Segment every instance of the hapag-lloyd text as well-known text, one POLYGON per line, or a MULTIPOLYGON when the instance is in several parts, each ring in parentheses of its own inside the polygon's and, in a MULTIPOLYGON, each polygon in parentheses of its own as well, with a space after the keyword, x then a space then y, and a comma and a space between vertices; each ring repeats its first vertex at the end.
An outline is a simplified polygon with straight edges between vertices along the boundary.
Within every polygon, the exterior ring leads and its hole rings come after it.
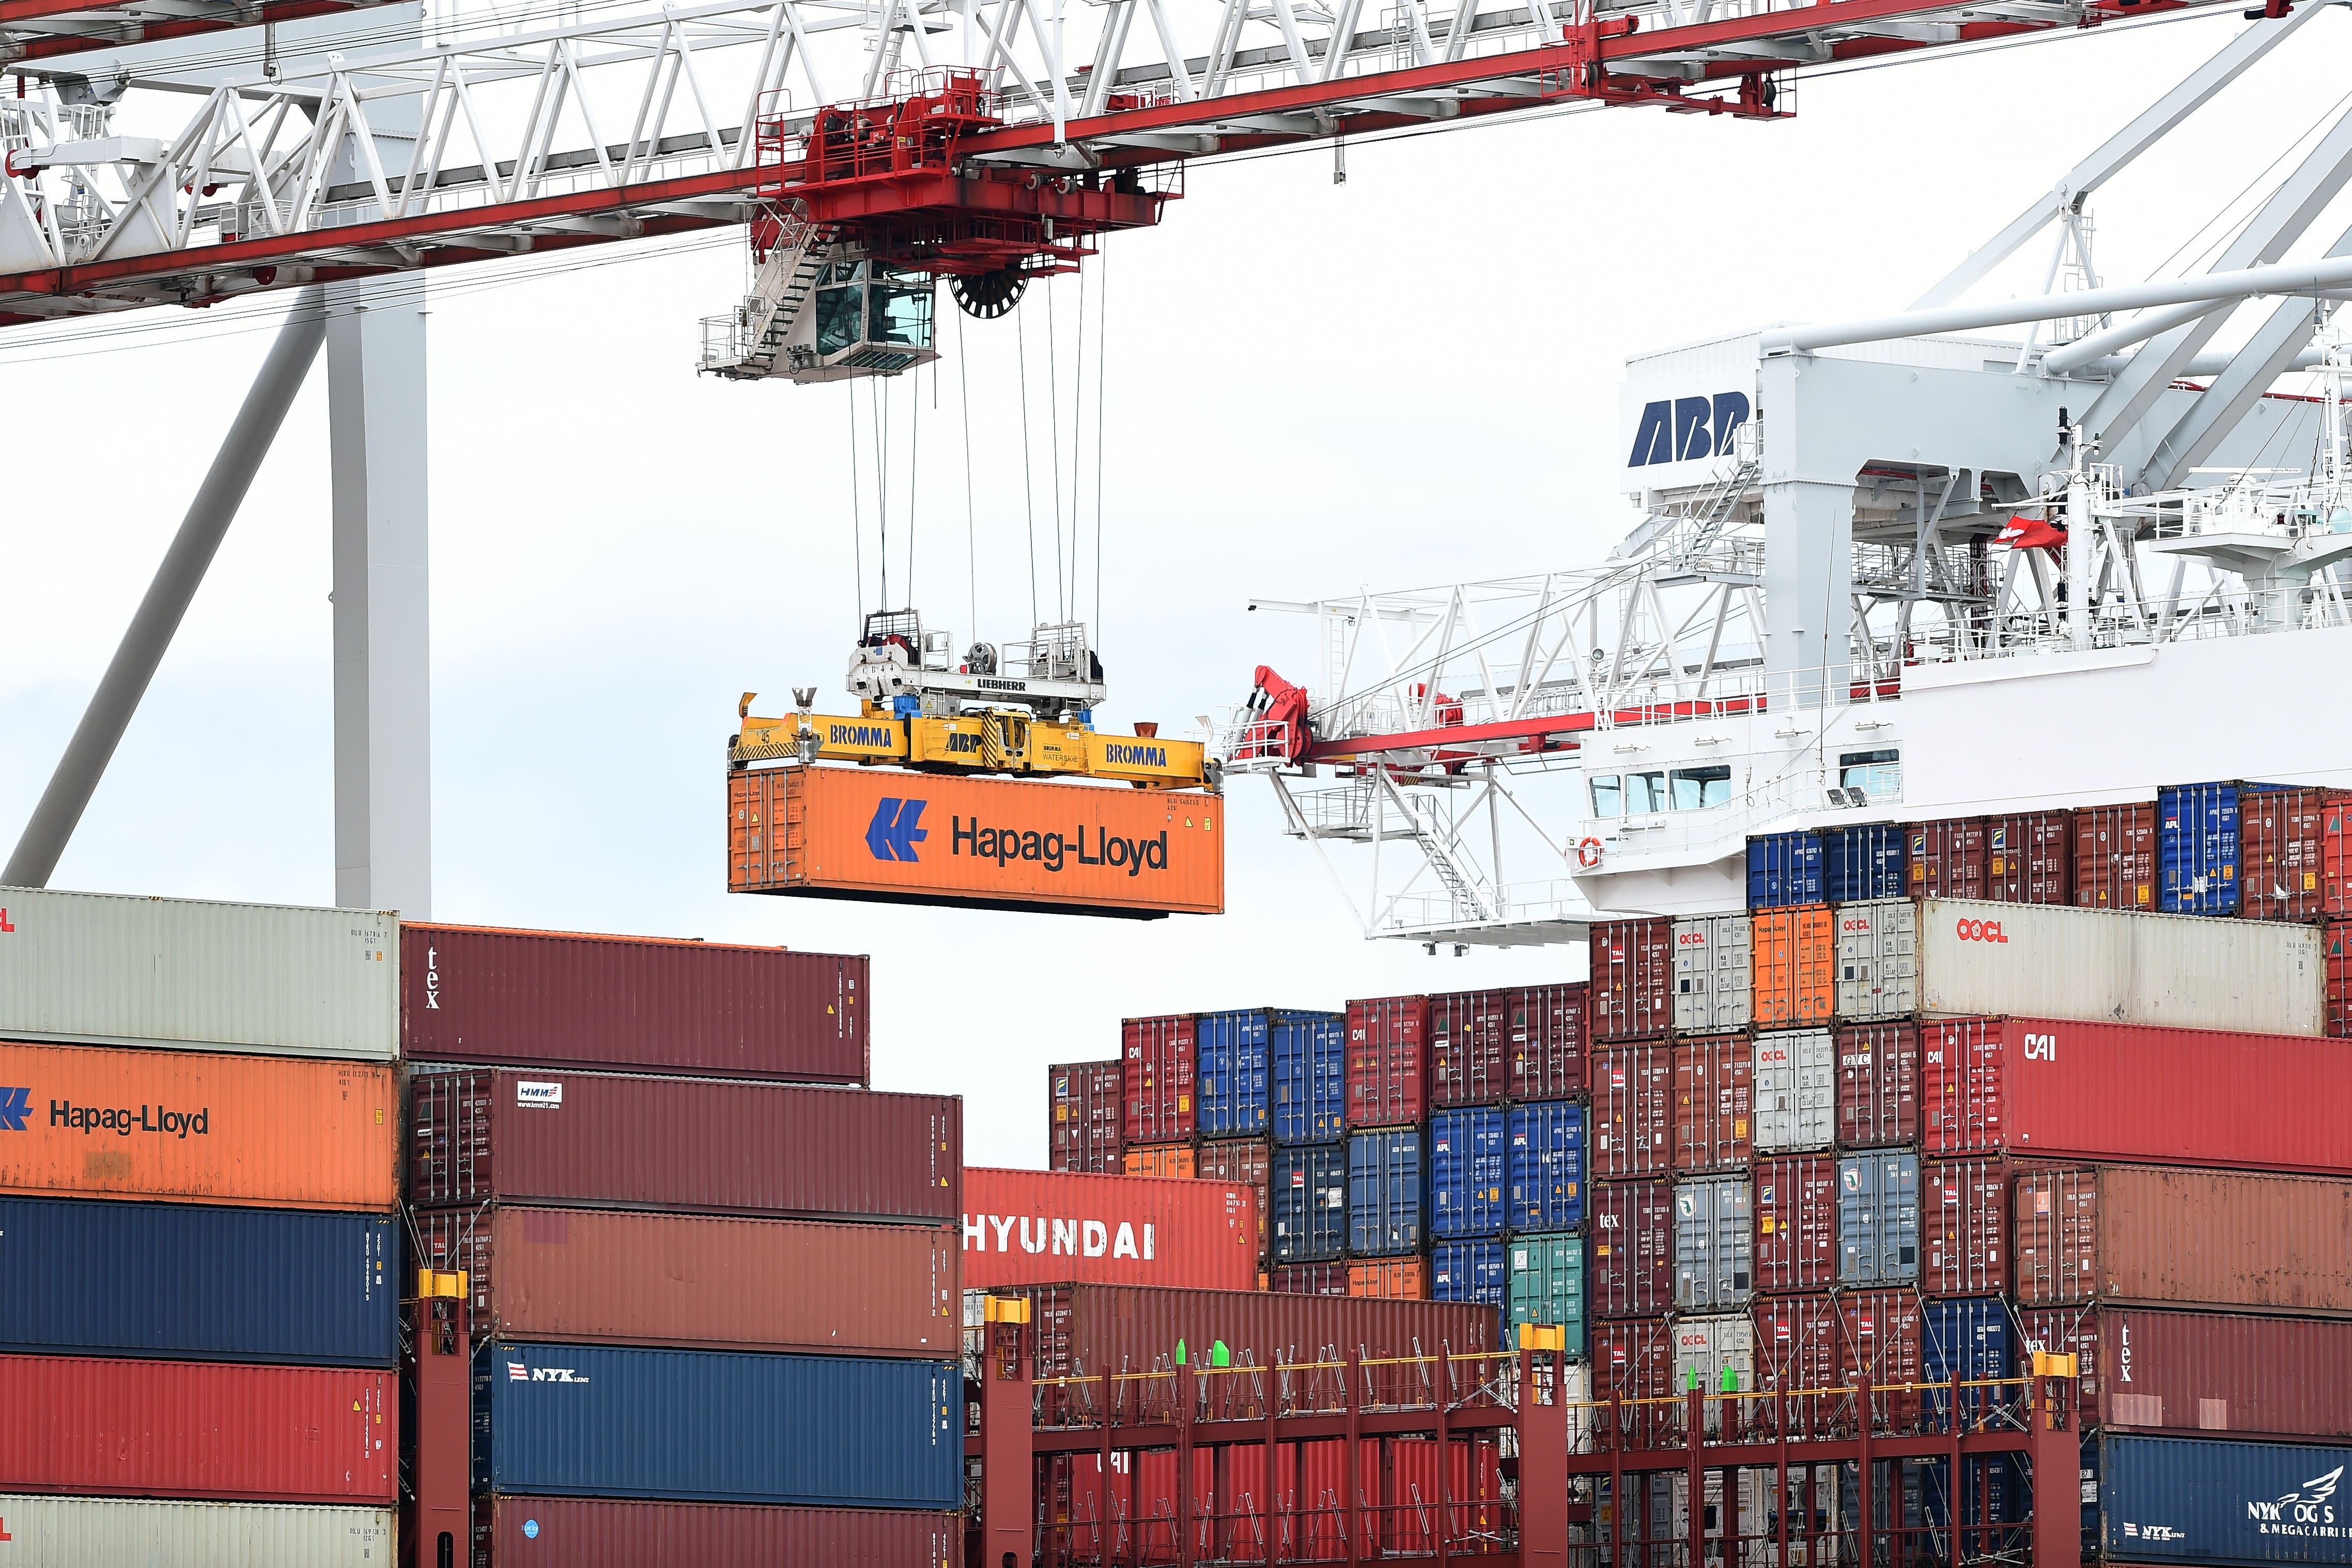
POLYGON ((1152 839, 1120 837, 1097 825, 1094 830, 1094 852, 1088 853, 1086 829, 1082 823, 1074 834, 984 827, 977 815, 969 821, 958 814, 951 819, 951 854, 992 860, 1001 866, 1015 862, 1036 862, 1051 873, 1058 873, 1074 859, 1076 864, 1124 867, 1131 878, 1146 870, 1165 871, 1168 864, 1168 834, 1164 829, 1152 839))

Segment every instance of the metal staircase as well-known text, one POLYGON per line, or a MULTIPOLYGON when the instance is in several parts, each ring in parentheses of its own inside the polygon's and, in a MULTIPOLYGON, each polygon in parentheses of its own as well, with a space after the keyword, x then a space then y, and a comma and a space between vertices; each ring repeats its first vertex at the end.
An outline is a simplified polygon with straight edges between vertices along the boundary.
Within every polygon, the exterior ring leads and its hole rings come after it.
POLYGON ((704 319, 700 371, 733 380, 764 379, 775 374, 788 337, 835 247, 836 235, 832 226, 811 222, 805 204, 796 200, 776 212, 780 229, 755 278, 752 290, 733 313, 704 319))

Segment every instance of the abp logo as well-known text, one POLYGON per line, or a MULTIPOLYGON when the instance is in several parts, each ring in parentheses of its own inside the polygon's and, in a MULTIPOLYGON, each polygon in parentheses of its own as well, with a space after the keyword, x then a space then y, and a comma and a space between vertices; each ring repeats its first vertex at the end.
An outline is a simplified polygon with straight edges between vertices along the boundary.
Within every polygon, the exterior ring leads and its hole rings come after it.
POLYGON ((1730 452, 1736 430, 1748 420, 1752 408, 1747 396, 1738 392, 1723 392, 1710 399, 1703 396, 1654 401, 1644 406, 1627 465, 1643 466, 1695 459, 1730 452))
POLYGON ((29 1086, 0 1086, 0 1130, 20 1132, 26 1131, 26 1119, 29 1113, 29 1086))
POLYGON ((870 853, 878 860, 914 862, 919 859, 915 845, 928 838, 928 831, 917 826, 928 801, 887 797, 880 799, 865 836, 870 853))

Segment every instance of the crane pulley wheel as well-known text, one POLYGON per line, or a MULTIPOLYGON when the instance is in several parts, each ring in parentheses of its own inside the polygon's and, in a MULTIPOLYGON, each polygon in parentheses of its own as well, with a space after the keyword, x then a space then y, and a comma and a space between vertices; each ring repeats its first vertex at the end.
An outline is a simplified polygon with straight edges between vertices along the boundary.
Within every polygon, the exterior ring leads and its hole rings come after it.
POLYGON ((981 319, 996 319, 1011 310, 1025 291, 1029 276, 1016 265, 1011 265, 973 276, 954 275, 950 279, 950 294, 966 314, 981 319))

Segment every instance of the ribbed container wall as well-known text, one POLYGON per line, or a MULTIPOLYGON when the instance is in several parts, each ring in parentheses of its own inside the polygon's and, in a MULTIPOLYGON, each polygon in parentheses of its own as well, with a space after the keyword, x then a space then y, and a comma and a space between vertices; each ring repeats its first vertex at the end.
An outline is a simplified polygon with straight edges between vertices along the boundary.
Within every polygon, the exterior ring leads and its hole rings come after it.
POLYGON ((58 1496, 0 1492, 0 1523, 5 1523, 10 1559, 25 1563, 75 1568, 156 1568, 160 1564, 234 1564, 236 1568, 384 1568, 394 1560, 394 1512, 389 1508, 58 1496))
POLYGON ((0 1198, 0 1243, 8 1265, 0 1270, 0 1351, 295 1364, 391 1367, 398 1358, 401 1253, 399 1230, 390 1216, 64 1199, 0 1198))
MULTIPOLYGON (((862 1225, 642 1212, 493 1205, 475 1209, 419 1212, 415 1218, 422 1266, 467 1272, 476 1333, 575 1343, 724 1348, 940 1358, 959 1354, 962 1270, 954 1228, 862 1225), (812 1281, 829 1281, 826 1291, 811 1292, 812 1281)), ((976 1249, 1007 1239, 984 1209, 967 1214, 961 1239, 976 1285, 990 1284, 986 1265, 1003 1255, 976 1249)), ((1009 1225, 1013 1255, 1025 1260, 1020 1225, 1009 1225)))
POLYGON ((1205 1291, 1075 1284, 1030 1290, 1039 1343, 1040 1377, 1088 1376, 1170 1366, 1179 1339, 1203 1348, 1222 1339, 1236 1365, 1306 1361, 1359 1350, 1376 1358, 1482 1349, 1496 1343, 1497 1314, 1493 1307, 1444 1302, 1251 1291, 1205 1291))
POLYGON ((1345 1137, 1347 1103, 1347 1022, 1345 1013, 1288 1013, 1274 1031, 1270 1046, 1270 1130, 1275 1142, 1288 1145, 1334 1144, 1345 1137))
POLYGON ((1756 914, 1751 925, 1755 956, 1754 1023, 1759 1030, 1827 1026, 1832 1019, 1837 992, 1836 923, 1826 905, 1778 907, 1756 914))
POLYGON ((1269 1187, 1270 1253, 1275 1262, 1290 1264, 1330 1262, 1340 1259, 1347 1250, 1349 1236, 1349 1168, 1346 1145, 1276 1147, 1272 1160, 1269 1187))
POLYGON ((1900 1418, 1917 1405, 1918 1393, 1885 1389, 1885 1385, 1912 1385, 1922 1381, 1924 1303, 1916 1291, 1909 1289, 1843 1290, 1832 1298, 1839 1322, 1842 1355, 1841 1382, 1862 1382, 1874 1386, 1870 1401, 1874 1410, 1890 1413, 1900 1418))
MULTIPOLYGON (((1928 1301, 1921 1316, 1921 1380, 1931 1385, 1948 1385, 1956 1375, 1966 1385, 2017 1376, 2019 1365, 2012 1342, 2011 1312, 2006 1302, 1995 1296, 1979 1296, 1928 1301)), ((1993 1413, 2000 1401, 1992 1390, 1963 1387, 1958 1397, 1964 1415, 1980 1421, 1993 1413)), ((1929 1389, 1926 1400, 1931 1411, 1940 1414, 1953 1404, 1950 1393, 1929 1389)))
POLYGON ((1910 826, 1906 887, 1911 897, 1988 898, 1987 820, 1980 817, 1934 821, 1910 826))
POLYGON ((1674 1026, 1675 980, 1672 921, 1661 918, 1593 923, 1590 935, 1589 1030, 1591 1040, 1605 1042, 1664 1037, 1674 1026))
POLYGON ((1196 1151, 1190 1144, 1143 1145, 1128 1148, 1122 1157, 1122 1175, 1169 1179, 1192 1179, 1197 1176, 1196 1151))
POLYGON ((1604 1179, 1665 1175, 1671 1168, 1675 1105, 1673 1050, 1664 1044, 1640 1044, 1600 1049, 1593 1055, 1591 1071, 1591 1174, 1604 1179))
POLYGON ((477 1500, 472 1568, 773 1568, 779 1564, 822 1564, 825 1568, 935 1568, 961 1560, 965 1521, 957 1514, 870 1509, 793 1508, 686 1502, 621 1501, 592 1499, 491 1497, 477 1500))
POLYGON ((1125 1100, 1124 1134, 1129 1145, 1189 1141, 1196 1133, 1195 1074, 1197 1053, 1194 1019, 1189 1015, 1129 1019, 1122 1021, 1123 1095, 1125 1100))
POLYGON ((1199 1014, 1194 1020, 1197 1058, 1195 1089, 1198 1097, 1195 1133, 1204 1138, 1260 1137, 1268 1132, 1269 1088, 1269 1030, 1272 1016, 1263 1009, 1199 1014))
MULTIPOLYGON (((1745 1314, 1689 1315, 1676 1319, 1674 1333, 1675 1356, 1674 1380, 1676 1390, 1706 1392, 1752 1390, 1755 1385, 1754 1331, 1751 1320, 1745 1314)), ((1710 1411, 1710 1419, 1719 1420, 1719 1414, 1710 1411)))
POLYGON ((1844 904, 1835 910, 1837 954, 1834 1006, 1837 1017, 1850 1022, 1901 1019, 1919 1009, 1917 905, 1906 898, 1844 904))
POLYGON ((2352 1175, 2352 1125, 2340 1108, 2352 1102, 2352 1051, 2326 1039, 2026 1018, 1940 1019, 1922 1025, 1922 1095, 1929 1110, 1921 1142, 1929 1155, 1981 1153, 2352 1175))
POLYGON ((1918 905, 1920 1009, 1928 1014, 2079 1019, 2190 1029, 2231 1029, 2258 1033, 2318 1035, 2323 1032, 2325 968, 2317 932, 2289 925, 2079 909, 1930 900, 1918 905))
POLYGON ((1546 1232, 1570 1229, 1584 1222, 1587 1195, 1585 1107, 1570 1103, 1542 1103, 1511 1107, 1507 1113, 1507 1147, 1506 1166, 1506 1219, 1511 1231, 1546 1232))
POLYGON ((961 1109, 955 1098, 773 1084, 603 1074, 469 1070, 416 1075, 411 1084, 413 1145, 409 1171, 411 1199, 419 1207, 464 1206, 491 1200, 824 1218, 961 1222, 961 1109), (768 1150, 769 1157, 747 1162, 741 1150, 768 1150))
POLYGON ((392 1062, 399 1055, 398 930, 394 914, 7 888, 0 890, 11 931, 0 946, 0 1037, 392 1062))
POLYGON ((1119 1059, 1054 1065, 1048 1068, 1048 1165, 1052 1169, 1095 1174, 1118 1174, 1124 1148, 1123 1070, 1119 1059))
POLYGON ((1848 1147, 1908 1144, 1917 1136, 1920 1118, 1918 1030, 1913 1023, 1902 1022, 1844 1027, 1836 1031, 1838 1143, 1848 1147))
POLYGON ((1753 1019, 1753 963, 1750 918, 1743 913, 1680 919, 1672 922, 1675 977, 1673 1026, 1677 1032, 1706 1033, 1745 1030, 1753 1019))
MULTIPOLYGON (((2073 812, 2063 810, 1993 816, 1985 819, 1986 887, 1980 896, 1990 902, 2065 904, 2073 901, 2074 840, 2073 812)), ((1927 896, 1945 896, 1925 889, 1927 896)))
POLYGON ((1594 1187, 1588 1266, 1591 1311, 1598 1317, 1645 1317, 1669 1312, 1674 1302, 1675 1262, 1675 1197, 1667 1182, 1605 1182, 1594 1187))
POLYGON ((1415 1256, 1412 1258, 1368 1260, 1346 1265, 1346 1295, 1383 1300, 1432 1300, 1429 1261, 1415 1256))
POLYGON ((1753 1044, 1754 1147, 1758 1155, 1822 1149, 1832 1146, 1838 1134, 1839 1078, 1835 1037, 1830 1030, 1768 1032, 1756 1036, 1753 1044))
POLYGON ((1498 1104, 1509 1097, 1508 1047, 1512 1020, 1514 991, 1507 989, 1433 994, 1429 1000, 1429 1042, 1433 1105, 1444 1108, 1498 1104))
POLYGON ((2352 1272, 2344 1268, 2346 1238, 2352 1237, 2352 1184, 2322 1178, 2127 1166, 2021 1171, 2012 1184, 2016 1298, 2026 1306, 2091 1302, 2231 1307, 2305 1314, 2352 1315, 2352 1272))
POLYGON ((1822 903, 1825 898, 1822 836, 1808 831, 1759 836, 1749 840, 1747 846, 1747 875, 1748 906, 1752 911, 1822 903))
POLYGON ((1276 1265, 1271 1269, 1268 1289, 1275 1293, 1335 1296, 1344 1297, 1349 1294, 1349 1267, 1341 1263, 1276 1265))
POLYGON ((1506 1156, 1510 1145, 1508 1121, 1502 1108, 1469 1107, 1435 1113, 1428 1126, 1430 1234, 1442 1241, 1500 1236, 1506 1228, 1506 1156))
POLYGON ((1838 1390, 1843 1381, 1843 1337, 1833 1297, 1825 1292, 1758 1298, 1749 1314, 1756 1327, 1755 1350, 1759 1386, 1797 1393, 1838 1390))
POLYGON ((2152 804, 2126 804, 2080 808, 2073 813, 2073 901, 2075 906, 2119 910, 2154 910, 2157 902, 2157 814, 2152 804))
POLYGON ((1839 1185, 1837 1158, 1828 1154, 1761 1158, 1758 1163, 1753 1187, 1755 1215, 1754 1270, 1757 1290, 1770 1292, 1824 1291, 1836 1284, 1839 1269, 1838 1224, 1839 1185))
POLYGON ((1920 1166, 1921 1287, 1930 1293, 1949 1295, 2000 1292, 2009 1287, 2011 1260, 2010 1182, 2014 1172, 2004 1159, 1980 1158, 1946 1161, 1927 1160, 1920 1166))
POLYGON ((1906 870, 1906 830, 1895 823, 1870 823, 1822 830, 1822 900, 1834 905, 1874 900, 1906 897, 1908 890, 1906 870))
POLYGON ((1917 1280, 1919 1252, 1918 1158, 1909 1152, 1876 1151, 1842 1157, 1839 1166, 1840 1207, 1838 1227, 1841 1251, 1839 1279, 1841 1285, 1909 1283, 1917 1280))
POLYGON ((1441 1301, 1484 1304, 1497 1310, 1497 1339, 1489 1343, 1499 1349, 1502 1345, 1499 1318, 1507 1300, 1507 1252, 1502 1240, 1444 1241, 1433 1248, 1428 1272, 1431 1299, 1441 1301))
POLYGON ((414 1061, 635 1071, 857 1085, 868 1082, 868 960, 865 957, 694 941, 404 923, 402 929, 401 1038, 404 1056, 414 1061))
MULTIPOLYGON (((1270 1238, 1269 1200, 1272 1147, 1265 1139, 1203 1143, 1195 1152, 1195 1178, 1207 1182, 1246 1186, 1254 1197, 1256 1213, 1256 1250, 1261 1269, 1266 1257, 1270 1238)), ((1223 1289, 1225 1281, 1143 1281, 1139 1282, 1193 1283, 1223 1289)))
POLYGON ((1509 1098, 1523 1102, 1569 1098, 1585 1093, 1589 1082, 1590 985, 1580 982, 1514 988, 1510 993, 1507 1051, 1509 1098))
POLYGON ((498 1342, 478 1345, 474 1367, 475 1479, 477 1491, 941 1511, 959 1507, 961 1492, 961 1374, 953 1364, 930 1362, 498 1342))
POLYGON ((2352 1321, 2095 1305, 2025 1309, 2018 1314, 2024 1341, 2032 1348, 2080 1356, 2085 1424, 2107 1428, 2294 1437, 2338 1437, 2352 1432, 2352 1321))
POLYGON ((2352 1564, 2352 1534, 2327 1517, 2343 1518, 2336 1486, 2352 1460, 2352 1443, 2299 1445, 2105 1434, 2085 1447, 2085 1497, 2095 1496, 2098 1543, 2109 1562, 2137 1563, 2183 1562, 2261 1568, 2270 1564, 2352 1564))
POLYGON ((0 1379, 10 1394, 0 1405, 0 1474, 13 1490, 72 1494, 208 1498, 251 1501, 388 1504, 394 1499, 400 1440, 396 1376, 389 1371, 38 1355, 0 1355, 0 1379))
POLYGON ((1412 1125, 1425 1119, 1429 1106, 1428 997, 1412 996, 1349 1001, 1348 1006, 1348 1124, 1350 1129, 1412 1125))
POLYGON ((2239 911, 2240 805, 2242 787, 2232 782, 2167 786, 2158 791, 2158 910, 2171 914, 2231 915, 2239 911))
POLYGON ((2241 913, 2249 919, 2306 922, 2322 918, 2329 912, 2325 883, 2328 823, 2338 792, 2313 788, 2284 788, 2257 790, 2242 795, 2239 804, 2241 913))
POLYGON ((1396 1256, 1422 1251, 1428 1237, 1429 1188, 1425 1134, 1418 1128, 1356 1133, 1348 1144, 1349 1253, 1355 1257, 1396 1256))
POLYGON ((1687 1175, 1745 1167, 1753 1159, 1753 1043, 1744 1035, 1719 1035, 1676 1042, 1671 1049, 1674 1061, 1675 1123, 1670 1165, 1678 1175, 1687 1175))
POLYGON ((1586 1340, 1585 1238, 1580 1235, 1528 1235, 1512 1237, 1507 1246, 1507 1335, 1514 1335, 1521 1323, 1559 1326, 1568 1331, 1568 1354, 1580 1355, 1586 1340))
POLYGON ((1755 1228, 1752 1183, 1747 1176, 1710 1176, 1675 1185, 1675 1309, 1685 1312, 1723 1312, 1745 1306, 1752 1293, 1755 1228))
POLYGON ((1628 1321, 1597 1321, 1589 1326, 1595 1399, 1656 1400, 1672 1396, 1675 1351, 1672 1331, 1663 1319, 1645 1318, 1628 1321))
POLYGON ((400 1201, 399 1103, 393 1068, 370 1062, 0 1041, 0 1084, 27 1085, 23 1126, 0 1136, 0 1192, 146 1198, 204 1204, 392 1212, 400 1201))

